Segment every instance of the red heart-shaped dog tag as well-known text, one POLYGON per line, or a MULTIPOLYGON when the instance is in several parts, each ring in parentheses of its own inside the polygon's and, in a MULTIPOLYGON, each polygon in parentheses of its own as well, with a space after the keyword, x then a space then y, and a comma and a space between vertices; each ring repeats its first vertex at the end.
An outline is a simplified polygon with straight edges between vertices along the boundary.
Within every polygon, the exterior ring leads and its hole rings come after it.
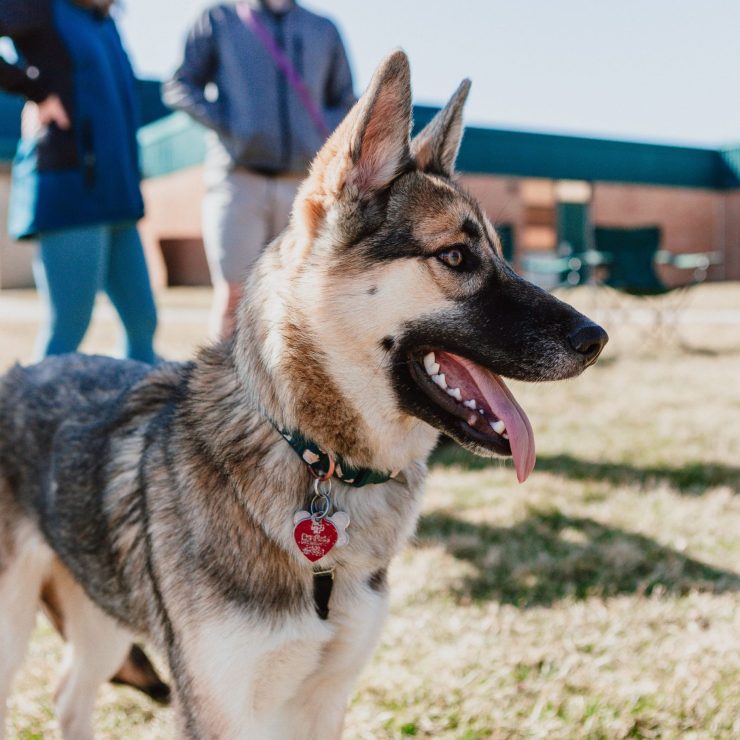
POLYGON ((312 562, 318 560, 328 553, 336 544, 338 537, 338 533, 334 524, 326 518, 322 519, 305 518, 298 522, 294 529, 294 538, 301 552, 312 562))

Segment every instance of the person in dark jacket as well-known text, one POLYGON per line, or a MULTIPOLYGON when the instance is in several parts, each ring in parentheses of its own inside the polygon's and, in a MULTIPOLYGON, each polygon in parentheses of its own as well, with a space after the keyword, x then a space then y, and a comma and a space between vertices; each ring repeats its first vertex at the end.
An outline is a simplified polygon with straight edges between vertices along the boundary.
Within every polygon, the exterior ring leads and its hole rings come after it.
POLYGON ((156 326, 156 310, 136 221, 144 214, 139 183, 135 78, 115 25, 108 13, 112 0, 4 0, 0 1, 0 36, 10 37, 18 53, 18 63, 0 62, 0 89, 25 96, 27 100, 22 119, 22 135, 13 165, 8 228, 15 239, 38 239, 40 246, 33 270, 38 288, 49 304, 49 319, 40 336, 37 353, 42 356, 76 351, 86 333, 98 290, 105 290, 121 318, 125 332, 125 356, 149 363, 154 362, 153 338, 156 326))
POLYGON ((205 179, 207 190, 203 206, 203 234, 215 291, 211 334, 223 337, 230 335, 244 277, 260 250, 286 227, 297 188, 317 150, 355 102, 350 69, 341 37, 332 21, 308 11, 291 0, 246 0, 242 2, 217 5, 204 12, 190 29, 181 66, 163 88, 165 103, 184 111, 209 129, 205 179), (268 45, 274 45, 288 61, 294 81, 279 66, 268 45), (296 88, 295 76, 304 88, 303 96, 296 88))

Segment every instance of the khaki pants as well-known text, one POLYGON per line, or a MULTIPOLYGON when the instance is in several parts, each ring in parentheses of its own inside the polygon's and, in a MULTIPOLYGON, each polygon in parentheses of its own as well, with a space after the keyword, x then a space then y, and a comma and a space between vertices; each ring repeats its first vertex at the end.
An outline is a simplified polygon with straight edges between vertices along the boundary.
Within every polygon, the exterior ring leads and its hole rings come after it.
POLYGON ((203 236, 213 283, 224 281, 233 284, 241 283, 264 246, 270 242, 287 226, 293 202, 303 176, 293 175, 265 176, 242 169, 206 173, 206 193, 203 204, 203 236))

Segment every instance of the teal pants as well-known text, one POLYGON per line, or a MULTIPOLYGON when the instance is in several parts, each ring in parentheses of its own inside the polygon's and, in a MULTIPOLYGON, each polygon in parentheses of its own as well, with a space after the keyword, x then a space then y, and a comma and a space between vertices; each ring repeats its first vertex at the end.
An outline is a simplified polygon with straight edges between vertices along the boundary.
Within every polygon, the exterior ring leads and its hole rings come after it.
POLYGON ((123 353, 126 357, 149 363, 155 362, 153 341, 157 320, 156 311, 141 241, 136 226, 131 225, 102 225, 62 230, 43 234, 40 238, 40 248, 34 264, 36 286, 48 304, 48 320, 41 330, 37 346, 37 358, 77 351, 90 323, 97 293, 101 289, 108 295, 122 322, 125 338, 123 353))

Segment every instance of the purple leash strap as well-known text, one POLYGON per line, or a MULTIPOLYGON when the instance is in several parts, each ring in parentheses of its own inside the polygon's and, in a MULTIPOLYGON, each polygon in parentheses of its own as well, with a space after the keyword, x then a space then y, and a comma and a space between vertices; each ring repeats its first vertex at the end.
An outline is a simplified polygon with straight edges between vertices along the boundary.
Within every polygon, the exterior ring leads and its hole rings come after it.
POLYGON ((297 94, 301 102, 317 129, 324 138, 329 137, 330 131, 323 116, 316 103, 301 77, 285 53, 277 44, 272 34, 252 9, 243 3, 238 3, 237 8, 237 13, 246 26, 251 30, 272 58, 277 67, 297 94))

